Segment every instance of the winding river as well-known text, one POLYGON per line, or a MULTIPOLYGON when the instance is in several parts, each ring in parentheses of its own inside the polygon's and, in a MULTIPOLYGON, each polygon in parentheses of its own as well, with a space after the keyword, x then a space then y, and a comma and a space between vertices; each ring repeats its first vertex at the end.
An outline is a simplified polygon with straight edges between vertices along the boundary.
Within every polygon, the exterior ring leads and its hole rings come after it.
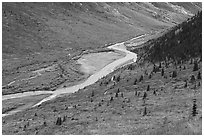
MULTIPOLYGON (((107 65, 99 71, 90 76, 87 80, 80 84, 74 86, 56 90, 54 91, 39 91, 19 93, 15 94, 7 95, 2 96, 2 100, 5 100, 14 98, 18 98, 28 96, 44 94, 52 94, 52 95, 46 98, 45 98, 36 104, 31 107, 33 107, 37 106, 43 103, 56 97, 61 94, 69 93, 73 93, 90 85, 93 84, 103 77, 114 71, 116 69, 121 66, 126 65, 127 62, 134 63, 132 62, 136 62, 137 58, 137 54, 131 52, 127 50, 124 44, 124 42, 120 43, 117 43, 108 47, 110 49, 111 49, 124 52, 125 54, 126 52, 126 56, 115 61, 107 65)), ((13 114, 12 111, 11 111, 6 114, 2 114, 3 117, 9 115, 13 114)))

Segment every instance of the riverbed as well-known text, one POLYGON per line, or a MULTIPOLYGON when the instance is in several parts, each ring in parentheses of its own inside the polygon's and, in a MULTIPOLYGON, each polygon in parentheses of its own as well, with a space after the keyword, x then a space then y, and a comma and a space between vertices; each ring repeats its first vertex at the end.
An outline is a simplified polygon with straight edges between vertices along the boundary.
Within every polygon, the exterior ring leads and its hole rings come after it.
MULTIPOLYGON (((124 66, 124 64, 136 62, 137 58, 137 54, 131 52, 127 50, 124 44, 124 42, 120 43, 117 43, 106 48, 108 48, 114 50, 118 52, 121 52, 125 54, 125 56, 114 61, 110 63, 109 62, 104 65, 102 65, 99 71, 97 71, 94 73, 86 80, 82 83, 78 84, 74 86, 69 87, 55 90, 56 91, 48 91, 46 92, 53 95, 51 95, 43 99, 39 102, 32 106, 33 107, 37 106, 49 100, 53 99, 62 94, 66 94, 73 93, 90 85, 93 84, 103 77, 114 71, 116 69, 120 67, 120 66, 124 66)), ((27 96, 45 94, 45 92, 43 91, 36 91, 34 92, 29 92, 18 94, 6 95, 8 96, 3 96, 3 100, 14 98, 18 98, 27 96)), ((6 114, 2 116, 5 116, 10 114, 9 112, 6 114)), ((100 61, 97 62, 100 63, 100 61)), ((19 109, 18 112, 20 111, 19 109)))

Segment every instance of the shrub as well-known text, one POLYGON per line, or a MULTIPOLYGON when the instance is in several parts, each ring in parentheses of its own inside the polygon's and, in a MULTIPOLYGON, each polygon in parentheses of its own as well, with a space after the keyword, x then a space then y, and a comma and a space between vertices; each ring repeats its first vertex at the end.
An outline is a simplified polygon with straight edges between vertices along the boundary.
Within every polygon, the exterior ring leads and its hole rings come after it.
POLYGON ((162 68, 161 72, 161 76, 164 76, 164 69, 162 68))
POLYGON ((56 125, 61 125, 62 124, 62 120, 61 117, 58 117, 56 123, 56 125))
POLYGON ((145 107, 144 109, 143 116, 147 115, 147 108, 145 107))
POLYGON ((196 99, 193 99, 193 105, 192 112, 192 116, 196 116, 197 113, 198 115, 197 110, 196 99))
POLYGON ((177 76, 177 72, 175 71, 174 70, 172 74, 172 78, 178 77, 177 76))
POLYGON ((140 83, 143 79, 143 76, 142 74, 139 80, 140 83))
POLYGON ((115 97, 118 97, 118 93, 116 91, 115 97))
POLYGON ((144 91, 143 100, 146 99, 147 95, 146 91, 145 93, 144 91))
POLYGON ((195 76, 193 75, 192 74, 190 80, 192 83, 195 82, 195 76))
POLYGON ((135 86, 137 82, 137 79, 135 79, 134 84, 135 86))
POLYGON ((91 96, 92 97, 94 97, 94 91, 92 91, 91 96))
POLYGON ((150 89, 150 86, 148 84, 147 91, 151 90, 150 89))
POLYGON ((198 74, 197 79, 201 79, 201 74, 199 70, 198 74))
POLYGON ((184 87, 185 88, 187 88, 187 82, 186 80, 184 87))
POLYGON ((156 91, 154 89, 153 93, 156 97, 156 91))
POLYGON ((194 61, 194 64, 193 71, 197 71, 198 69, 198 65, 197 61, 194 61))
POLYGON ((123 93, 121 93, 121 97, 123 98, 123 93))

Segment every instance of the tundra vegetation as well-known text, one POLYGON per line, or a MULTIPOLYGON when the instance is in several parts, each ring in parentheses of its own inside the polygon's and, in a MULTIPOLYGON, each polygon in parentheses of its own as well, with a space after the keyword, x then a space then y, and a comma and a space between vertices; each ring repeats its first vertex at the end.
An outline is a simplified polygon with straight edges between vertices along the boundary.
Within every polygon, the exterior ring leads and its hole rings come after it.
POLYGON ((198 12, 194 17, 174 27, 162 36, 146 42, 142 45, 140 49, 132 49, 132 51, 138 53, 138 58, 137 62, 118 69, 94 84, 82 89, 75 93, 56 98, 44 103, 37 107, 31 108, 21 112, 3 118, 2 133, 5 134, 157 134, 192 134, 202 134, 202 88, 201 86, 202 80, 201 76, 202 72, 202 51, 202 12, 198 12))

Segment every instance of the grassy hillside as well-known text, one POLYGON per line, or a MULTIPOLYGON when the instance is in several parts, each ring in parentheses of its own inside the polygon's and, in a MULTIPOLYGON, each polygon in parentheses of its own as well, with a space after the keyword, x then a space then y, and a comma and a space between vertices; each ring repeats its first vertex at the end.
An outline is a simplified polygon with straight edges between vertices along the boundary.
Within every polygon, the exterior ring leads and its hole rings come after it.
MULTIPOLYGON (((2 9, 3 29, 3 58, 12 58, 12 55, 27 55, 32 53, 44 51, 61 50, 67 48, 73 48, 79 50, 80 48, 97 47, 102 46, 107 43, 119 41, 117 39, 124 40, 135 35, 172 26, 175 23, 179 23, 191 16, 171 7, 171 5, 163 3, 111 3, 3 3, 2 9), (169 20, 163 16, 170 16, 169 20), (180 16, 180 20, 176 17, 173 16, 180 16)), ((200 10, 197 6, 186 3, 175 3, 181 7, 187 7, 188 13, 195 13, 200 10)))
MULTIPOLYGON (((156 55, 156 53, 162 55, 162 50, 156 51, 158 47, 157 45, 152 46, 151 40, 144 45, 151 44, 140 50, 149 53, 146 59, 151 59, 153 62, 140 60, 140 65, 138 62, 119 69, 113 72, 106 77, 91 85, 72 94, 59 97, 53 100, 44 103, 37 107, 28 109, 11 116, 5 117, 3 119, 2 133, 5 134, 131 134, 178 135, 187 135, 202 134, 202 60, 200 60, 200 55, 195 56, 190 52, 183 52, 185 48, 191 47, 191 45, 187 45, 180 49, 182 52, 176 52, 176 48, 181 45, 172 46, 164 45, 162 46, 168 51, 174 50, 175 52, 167 52, 171 56, 179 57, 184 53, 188 56, 180 61, 170 60, 159 60, 156 55)), ((190 27, 193 23, 197 23, 201 21, 200 18, 201 13, 200 13, 188 21, 181 24, 170 30, 162 36, 154 40, 153 41, 166 42, 160 40, 176 33, 173 30, 179 26, 182 26, 184 32, 184 27, 190 27)), ((193 29, 199 29, 195 27, 185 35, 185 39, 181 39, 181 43, 187 39, 195 33, 193 29)), ((197 37, 198 47, 202 47, 202 45, 199 41, 201 37, 197 37)), ((182 32, 177 32, 178 36, 182 36, 182 32)))
POLYGON ((102 79, 95 84, 83 89, 76 93, 57 98, 51 101, 44 103, 38 107, 33 108, 17 113, 14 115, 3 118, 3 122, 2 133, 5 134, 172 134, 182 134, 202 134, 202 94, 201 79, 197 77, 199 72, 201 72, 202 64, 203 63, 199 62, 199 69, 193 72, 194 65, 189 60, 179 65, 170 64, 166 68, 164 62, 157 72, 153 72, 153 64, 146 64, 145 66, 141 66, 134 64, 119 70, 102 79), (173 71, 176 71, 176 76, 172 77, 173 71), (195 75, 195 80, 191 79, 191 75, 195 75), (162 76, 162 68, 164 68, 164 75, 162 76), (111 82, 112 77, 116 78, 111 82), (143 75, 143 79, 141 79, 141 75, 143 75))
MULTIPOLYGON (((15 2, 9 3, 3 2, 2 7, 2 54, 3 74, 2 79, 3 87, 3 94, 9 94, 19 92, 23 92, 39 90, 54 90, 63 84, 73 85, 75 82, 87 78, 80 71, 76 61, 82 54, 88 50, 97 50, 103 48, 107 44, 126 40, 135 36, 168 28, 192 16, 192 15, 183 13, 178 10, 170 10, 163 8, 158 8, 149 3, 25 3, 15 2), (49 71, 42 71, 48 69, 53 68, 49 71)), ((198 7, 191 5, 193 9, 198 9, 198 7)))

